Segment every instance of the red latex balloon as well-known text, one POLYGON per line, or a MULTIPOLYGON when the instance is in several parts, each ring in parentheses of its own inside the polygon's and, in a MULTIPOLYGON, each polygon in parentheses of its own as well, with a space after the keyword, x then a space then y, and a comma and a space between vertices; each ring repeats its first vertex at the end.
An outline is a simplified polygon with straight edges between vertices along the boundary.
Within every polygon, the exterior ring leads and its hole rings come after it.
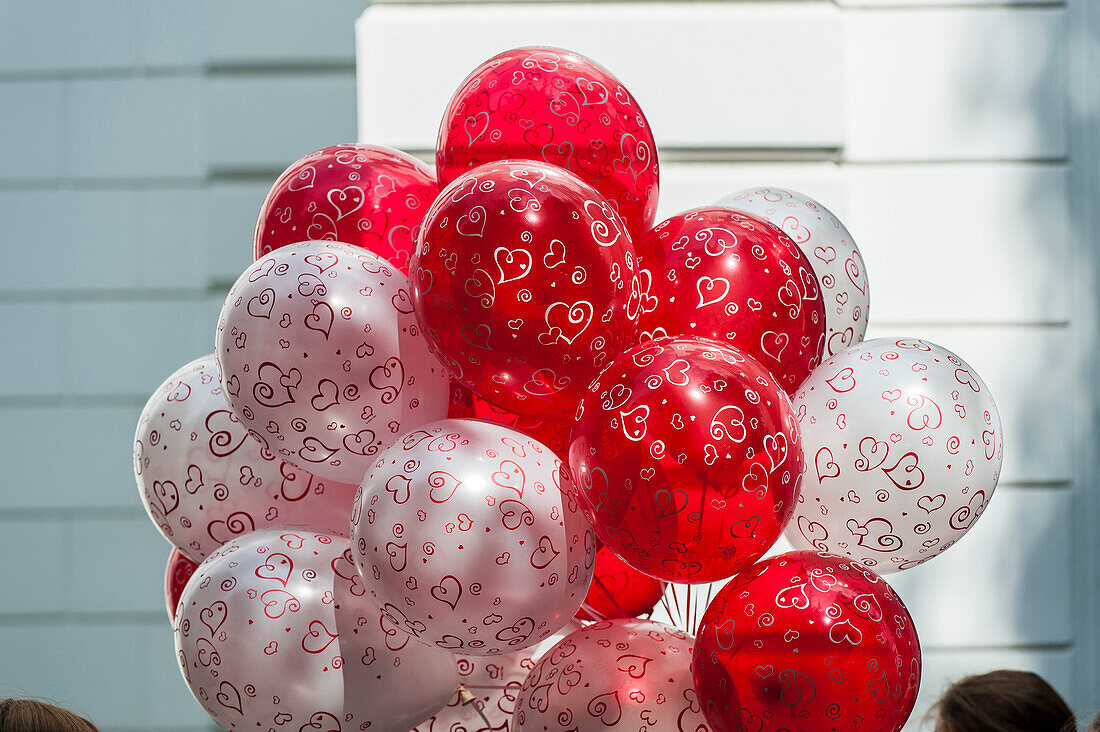
POLYGON ((309 154, 292 164, 277 180, 262 205, 254 237, 254 255, 256 259, 288 244, 309 240, 337 241, 364 248, 386 259, 406 273, 420 223, 440 189, 429 167, 403 152, 380 146, 349 144, 328 147, 309 154))
POLYGON ((577 481, 580 503, 601 540, 632 567, 655 577, 674 582, 699 583, 724 579, 752 564, 774 543, 794 512, 803 465, 800 431, 790 401, 768 371, 757 360, 723 343, 681 336, 644 343, 623 354, 594 381, 579 408, 568 459, 577 481))
POLYGON ((519 415, 555 420, 568 419, 586 387, 599 370, 634 342, 640 294, 633 245, 617 216, 599 193, 567 171, 544 163, 504 161, 488 164, 458 178, 443 191, 426 216, 411 267, 414 308, 432 349, 459 382, 501 409, 519 415))
POLYGON ((182 554, 177 548, 173 548, 168 557, 165 572, 164 585, 166 608, 170 620, 174 623, 176 610, 184 588, 198 566, 197 564, 182 554))
POLYGON ((577 619, 592 621, 620 618, 634 618, 650 612, 660 602, 665 590, 665 583, 641 573, 626 564, 604 545, 597 550, 593 580, 581 609, 576 615, 577 619))
POLYGON ((777 378, 789 395, 819 363, 825 335, 825 313, 818 282, 808 259, 786 234, 766 221, 743 212, 721 207, 692 209, 666 220, 647 234, 638 245, 644 295, 640 327, 644 338, 667 335, 692 334, 731 343, 761 361, 777 378))
POLYGON ((906 607, 885 581, 871 571, 835 555, 804 551, 782 554, 757 564, 728 583, 708 606, 696 638, 693 657, 693 674, 706 717, 716 730, 770 732, 823 732, 828 731, 895 732, 900 731, 914 708, 921 675, 921 655, 917 633, 906 607))
POLYGON ((447 184, 466 171, 485 163, 505 159, 540 160, 571 170, 598 190, 622 217, 635 239, 654 223, 658 194, 657 149, 647 122, 636 100, 609 71, 582 55, 557 48, 529 47, 506 51, 485 62, 469 75, 452 99, 444 115, 437 144, 436 162, 441 184, 447 184))
POLYGON ((473 418, 502 424, 530 436, 549 448, 561 458, 567 454, 571 422, 544 420, 512 414, 494 406, 457 382, 452 381, 450 402, 447 417, 452 418, 473 418))

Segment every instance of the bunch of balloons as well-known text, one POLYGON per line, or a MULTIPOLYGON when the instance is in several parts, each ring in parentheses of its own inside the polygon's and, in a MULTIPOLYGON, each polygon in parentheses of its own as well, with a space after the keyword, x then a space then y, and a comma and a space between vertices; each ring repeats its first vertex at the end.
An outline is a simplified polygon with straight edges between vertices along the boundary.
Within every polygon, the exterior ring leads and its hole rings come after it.
POLYGON ((140 417, 134 443, 134 471, 148 516, 173 547, 164 590, 182 674, 197 700, 224 729, 315 730, 802 730, 899 731, 913 708, 921 672, 919 642, 908 611, 881 577, 937 557, 967 533, 992 498, 1001 463, 1001 423, 989 390, 972 367, 938 345, 910 337, 864 341, 870 299, 865 265, 847 229, 823 205, 782 188, 751 188, 655 223, 659 171, 653 134, 636 100, 610 72, 579 54, 553 48, 521 48, 499 54, 473 71, 451 100, 440 127, 435 170, 396 150, 358 143, 324 148, 292 164, 267 194, 255 229, 254 261, 232 286, 217 324, 212 353, 180 368, 153 394, 140 417), (725 581, 696 628, 674 628, 645 618, 672 587, 725 581), (797 551, 765 557, 783 532, 797 551))

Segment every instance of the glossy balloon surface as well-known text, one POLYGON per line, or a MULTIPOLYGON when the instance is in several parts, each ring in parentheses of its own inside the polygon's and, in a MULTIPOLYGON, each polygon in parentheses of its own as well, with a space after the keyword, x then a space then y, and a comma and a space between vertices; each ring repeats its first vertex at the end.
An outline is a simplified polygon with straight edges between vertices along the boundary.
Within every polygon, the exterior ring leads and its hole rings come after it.
POLYGON ((593 732, 606 729, 643 732, 650 730, 705 732, 709 729, 700 709, 690 673, 692 638, 680 630, 648 620, 621 619, 598 622, 572 633, 547 652, 526 678, 517 700, 513 726, 514 732, 593 732))
POLYGON ((728 342, 756 358, 774 374, 789 395, 819 362, 825 335, 825 314, 818 283, 809 261, 789 237, 767 221, 722 206, 688 210, 662 222, 637 243, 644 291, 640 324, 643 339, 688 334, 728 342))
POLYGON ((569 418, 589 381, 619 353, 634 344, 640 295, 632 243, 614 212, 600 194, 569 172, 541 163, 507 161, 485 165, 458 178, 442 192, 425 219, 411 271, 412 292, 416 315, 434 351, 459 382, 501 409, 517 415, 558 420, 569 418))
POLYGON ((822 732, 828 730, 863 730, 867 732, 899 732, 914 707, 921 676, 921 654, 917 634, 907 608, 884 580, 857 563, 833 555, 804 551, 776 555, 739 574, 717 594, 703 618, 694 647, 693 672, 703 709, 711 726, 720 731, 791 732, 822 732))
POLYGON ((176 655, 185 680, 202 707, 225 730, 266 729, 271 726, 297 730, 363 729, 405 732, 443 707, 458 688, 457 666, 450 655, 415 642, 393 626, 368 597, 358 579, 346 538, 286 528, 262 530, 238 537, 207 557, 183 592, 175 627, 176 655))
POLYGON ((882 338, 863 342, 832 357, 808 378, 793 400, 802 430, 807 462, 802 495, 786 534, 796 548, 811 548, 857 559, 882 574, 914 567, 941 554, 956 543, 980 517, 991 500, 999 478, 1004 451, 1001 419, 988 387, 973 368, 951 352, 931 342, 916 339, 882 338))
POLYGON ((747 212, 772 223, 781 229, 798 245, 811 264, 822 291, 827 333, 822 357, 827 358, 863 340, 867 328, 870 302, 868 278, 862 256, 850 232, 834 214, 817 201, 797 191, 775 187, 747 188, 719 200, 718 204, 747 212))
POLYGON ((451 398, 448 414, 448 418, 471 418, 498 423, 522 433, 549 447, 557 455, 564 458, 567 454, 571 420, 542 419, 517 415, 501 409, 488 402, 457 382, 451 382, 451 398))
POLYGON ((642 573, 622 561, 607 546, 601 546, 597 551, 592 584, 577 617, 582 620, 593 621, 620 618, 636 618, 649 612, 660 602, 665 590, 665 583, 642 573))
POLYGON ((447 184, 465 172, 482 164, 507 159, 536 160, 569 169, 599 191, 622 217, 632 235, 639 236, 654 222, 658 193, 657 147, 637 101, 615 76, 594 61, 576 53, 557 48, 529 47, 505 51, 482 64, 467 77, 444 113, 437 144, 436 161, 441 183, 447 184))
POLYGON ((501 425, 475 420, 441 420, 404 434, 392 447, 381 454, 364 479, 352 513, 352 535, 356 561, 364 584, 385 611, 401 628, 426 644, 465 655, 494 655, 512 652, 541 642, 571 620, 588 590, 595 558, 595 537, 574 502, 562 494, 562 481, 569 481, 561 461, 545 446, 501 425))
POLYGON ((449 389, 443 367, 431 355, 415 320, 406 278, 375 254, 340 243, 304 242, 283 247, 255 262, 239 277, 224 303, 216 335, 216 352, 222 384, 234 414, 271 453, 320 477, 358 484, 376 456, 404 430, 446 415, 449 389))
POLYGON ((317 477, 282 460, 250 435, 231 410, 220 382, 214 355, 208 355, 189 363, 172 374, 150 398, 140 416, 134 442, 134 470, 140 495, 148 514, 163 536, 192 560, 199 561, 229 539, 256 529, 284 525, 303 526, 340 535, 348 535, 348 517, 356 486, 317 477))
POLYGON ((309 154, 292 164, 277 180, 263 202, 256 227, 253 253, 256 260, 283 246, 307 240, 339 241, 371 251, 406 273, 421 221, 440 189, 430 167, 400 151, 380 146, 348 144, 328 147, 309 154))
POLYGON ((778 538, 794 510, 803 463, 800 433, 789 399, 765 367, 750 356, 726 344, 681 336, 647 342, 623 354, 594 381, 579 409, 568 456, 581 504, 601 540, 628 564, 654 577, 675 582, 700 583, 725 578, 755 562, 778 538))

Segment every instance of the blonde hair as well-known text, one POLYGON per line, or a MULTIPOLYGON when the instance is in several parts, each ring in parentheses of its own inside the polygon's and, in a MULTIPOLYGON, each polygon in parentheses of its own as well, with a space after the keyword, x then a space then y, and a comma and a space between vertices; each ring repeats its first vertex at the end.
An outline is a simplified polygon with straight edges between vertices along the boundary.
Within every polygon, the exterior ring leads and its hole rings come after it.
POLYGON ((31 699, 9 699, 0 700, 0 732, 99 732, 98 728, 90 721, 74 713, 49 703, 31 699))

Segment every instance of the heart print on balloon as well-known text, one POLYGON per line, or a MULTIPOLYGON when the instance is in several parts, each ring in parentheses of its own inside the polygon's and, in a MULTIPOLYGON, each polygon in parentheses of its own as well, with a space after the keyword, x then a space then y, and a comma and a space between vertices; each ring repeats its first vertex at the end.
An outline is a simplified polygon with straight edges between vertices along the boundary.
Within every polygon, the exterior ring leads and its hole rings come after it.
POLYGON ((219 725, 227 730, 267 729, 273 724, 285 730, 370 730, 374 732, 405 732, 443 707, 458 689, 457 667, 450 655, 415 642, 393 626, 372 602, 357 577, 346 538, 286 528, 271 528, 238 537, 208 556, 184 589, 175 623, 175 646, 180 669, 195 698, 219 725))
POLYGON ((265 447, 283 459, 324 478, 358 484, 378 453, 407 428, 445 416, 448 404, 448 384, 443 368, 430 353, 415 320, 406 278, 375 254, 340 243, 304 242, 283 247, 253 263, 237 280, 223 306, 216 336, 216 351, 222 384, 234 414, 265 447))
POLYGON ((786 534, 795 548, 811 548, 857 559, 881 574, 914 567, 949 549, 972 527, 990 502, 1000 474, 1002 459, 1002 428, 999 413, 988 388, 973 368, 948 350, 924 340, 882 338, 863 342, 830 358, 805 381, 793 402, 801 424, 806 460, 802 494, 786 534))
POLYGON ((869 285, 863 258, 850 232, 834 214, 817 201, 797 191, 774 187, 746 188, 719 200, 720 205, 744 211, 771 222, 782 230, 799 246, 811 264, 822 290, 827 330, 823 358, 827 358, 863 340, 867 328, 869 313, 869 285))
POLYGON ((317 477, 282 460, 252 437, 230 409, 218 376, 215 357, 211 354, 189 363, 172 374, 150 398, 140 415, 134 441, 134 471, 141 498, 150 518, 164 537, 193 561, 200 561, 227 540, 252 530, 272 526, 296 525, 347 536, 349 507, 357 486, 317 477))

